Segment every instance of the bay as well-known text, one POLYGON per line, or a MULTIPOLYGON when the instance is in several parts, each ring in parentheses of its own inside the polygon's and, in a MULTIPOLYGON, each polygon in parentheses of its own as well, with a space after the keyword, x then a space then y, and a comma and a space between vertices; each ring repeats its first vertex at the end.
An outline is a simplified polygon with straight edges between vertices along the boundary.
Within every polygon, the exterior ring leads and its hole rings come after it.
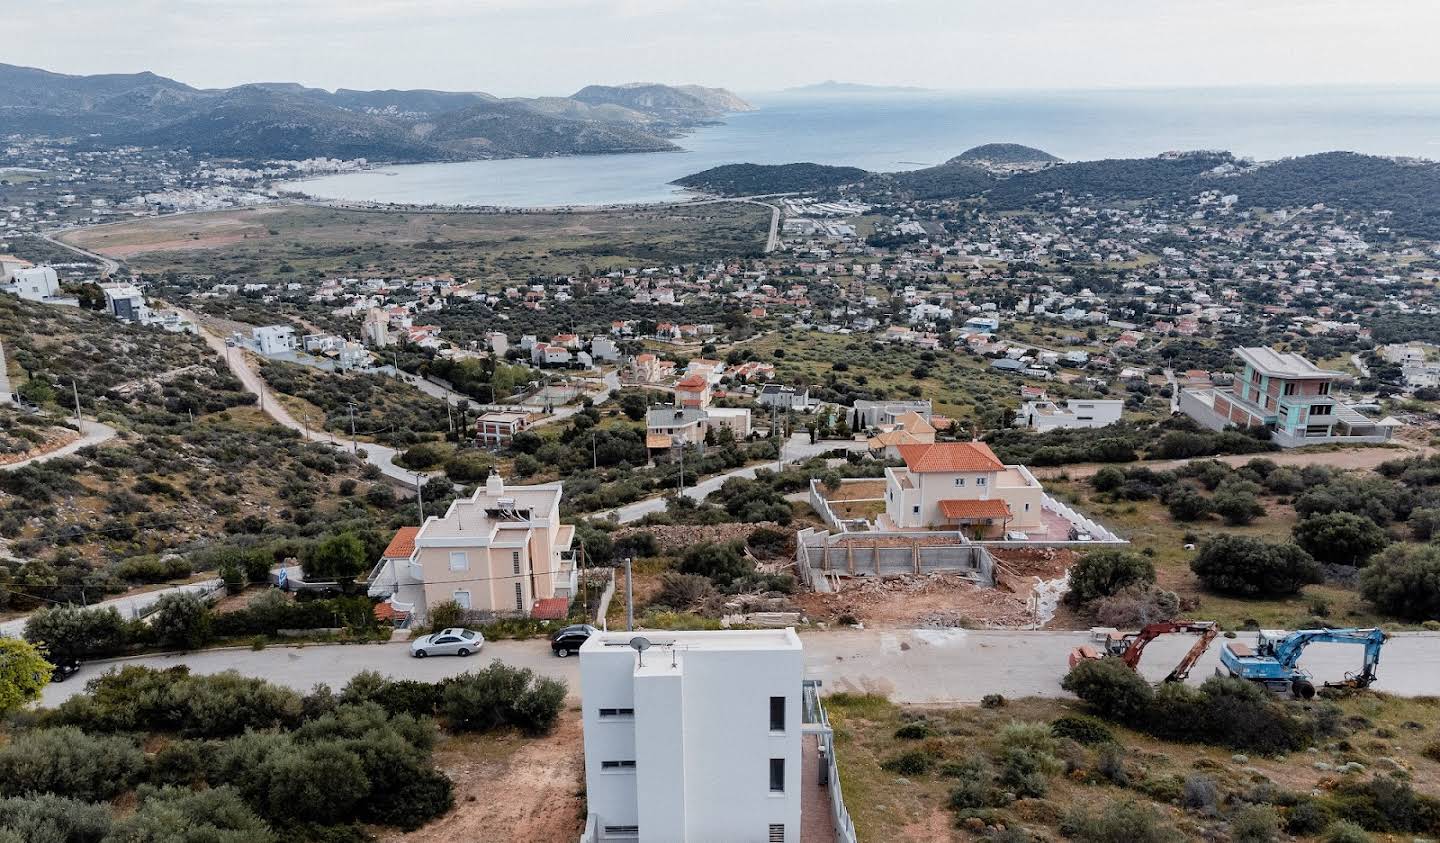
POLYGON ((391 166, 288 183, 285 187, 320 198, 379 203, 506 206, 524 208, 659 202, 687 197, 670 181, 719 164, 811 162, 855 166, 877 171, 897 171, 938 164, 972 146, 998 141, 1032 145, 1067 160, 1148 156, 1179 149, 1223 149, 1262 160, 1334 150, 1440 159, 1440 88, 1355 88, 1162 89, 1058 92, 886 93, 818 96, 804 93, 749 96, 757 110, 728 116, 722 124, 703 127, 677 140, 684 152, 579 156, 391 166))

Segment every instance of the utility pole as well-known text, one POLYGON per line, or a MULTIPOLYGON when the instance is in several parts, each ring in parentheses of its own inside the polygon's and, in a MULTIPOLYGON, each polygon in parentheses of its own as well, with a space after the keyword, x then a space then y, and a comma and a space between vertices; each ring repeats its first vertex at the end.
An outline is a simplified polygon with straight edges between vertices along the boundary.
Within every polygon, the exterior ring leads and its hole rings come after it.
POLYGON ((684 481, 684 442, 682 438, 679 442, 679 465, 680 469, 678 481, 679 487, 677 495, 683 496, 685 486, 684 481))
POLYGON ((421 481, 422 476, 419 472, 415 472, 415 483, 417 498, 417 505, 419 512, 419 524, 423 526, 425 521, 423 494, 423 489, 421 481))
POLYGON ((81 422, 81 414, 80 403, 78 395, 78 387, 75 381, 72 379, 72 393, 74 397, 75 413, 76 422, 81 422))
POLYGON ((596 433, 592 431, 592 470, 598 469, 598 452, 596 442, 596 433))
POLYGON ((356 405, 352 402, 347 402, 347 408, 349 413, 352 438, 352 453, 358 453, 358 445, 356 439, 356 432, 354 416, 354 412, 356 405))
POLYGON ((633 630, 633 592, 632 559, 628 557, 625 559, 626 579, 626 613, 627 631, 633 630))

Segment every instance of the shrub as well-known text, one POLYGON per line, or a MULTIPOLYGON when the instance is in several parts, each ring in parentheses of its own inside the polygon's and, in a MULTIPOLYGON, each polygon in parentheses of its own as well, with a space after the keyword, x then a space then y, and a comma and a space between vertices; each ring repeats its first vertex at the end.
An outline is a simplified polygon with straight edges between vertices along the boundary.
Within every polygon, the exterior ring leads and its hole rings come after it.
POLYGON ((1396 544, 1376 555, 1360 575, 1360 591, 1365 598, 1381 611, 1414 621, 1440 619, 1440 545, 1396 544))
POLYGON ((0 832, 10 832, 20 843, 101 843, 111 829, 111 816, 106 806, 47 794, 36 794, 25 797, 0 798, 0 832))
POLYGON ((1002 694, 984 694, 981 699, 980 704, 983 709, 995 709, 1002 708, 1008 705, 1007 699, 1002 694))
POLYGON ((362 671, 354 676, 340 694, 338 702, 343 705, 353 705, 369 702, 375 703, 391 715, 406 714, 416 717, 428 716, 434 713, 440 699, 440 689, 435 684, 414 680, 391 680, 374 671, 362 671))
POLYGON ((1066 601, 1073 605, 1083 606, 1097 599, 1115 594, 1132 585, 1149 585, 1155 582, 1154 565, 1146 558, 1137 554, 1118 550, 1101 550, 1087 553, 1071 568, 1066 601))
POLYGON ((563 682, 548 678, 536 679, 531 669, 510 667, 497 660, 480 672, 463 674, 445 682, 440 706, 452 729, 471 731, 486 731, 503 726, 513 726, 530 735, 545 734, 552 729, 564 702, 566 688, 563 682))
POLYGON ((1218 788, 1214 780, 1206 776, 1196 774, 1192 774, 1185 779, 1180 801, 1183 808, 1211 814, 1219 804, 1219 795, 1218 788))
POLYGON ((1015 746, 1003 750, 1000 759, 1001 764, 998 781, 1021 798, 1043 798, 1048 792, 1048 775, 1054 771, 1046 757, 1040 753, 1015 746))
POLYGON ((1272 843, 1279 835, 1280 825, 1278 817, 1273 809, 1262 805, 1252 805, 1241 809, 1232 819, 1230 823, 1231 840, 1235 843, 1272 843))
POLYGON ((900 775, 913 776, 926 774, 934 767, 936 760, 930 753, 920 749, 906 751, 881 763, 883 769, 900 775))
POLYGON ((136 732, 147 731, 180 732, 195 737, 224 737, 250 730, 298 725, 302 703, 295 691, 232 672, 192 677, 185 667, 157 670, 132 664, 92 680, 86 694, 69 699, 45 715, 45 722, 107 732, 136 732))
POLYGON ((1377 776, 1367 781, 1346 781, 1332 792, 1331 804, 1339 818, 1353 822, 1368 830, 1380 832, 1404 832, 1433 833, 1440 829, 1440 801, 1416 793, 1409 783, 1394 778, 1377 776))
POLYGON ((241 798, 233 788, 223 786, 196 791, 186 788, 142 786, 139 791, 139 806, 135 813, 116 822, 112 839, 135 843, 166 843, 182 838, 191 841, 214 841, 218 843, 268 843, 277 839, 267 826, 241 798))
POLYGON ((1209 538, 1191 561, 1191 568, 1207 588, 1218 592, 1248 596, 1279 596, 1296 593, 1303 585, 1321 582, 1323 578, 1321 567, 1308 553, 1293 544, 1272 544, 1252 537, 1224 534, 1209 538))
POLYGON ((1108 657, 1103 659, 1082 661, 1066 675, 1062 683, 1062 688, 1073 693, 1103 716, 1116 720, 1129 721, 1145 712, 1154 697, 1154 691, 1145 680, 1118 658, 1108 657))
POLYGON ((1412 511, 1406 523, 1416 541, 1423 542, 1432 540, 1440 537, 1440 508, 1429 507, 1427 508, 1417 508, 1412 511))
POLYGON ((1133 585, 1116 594, 1098 599, 1091 603, 1089 609, 1100 623, 1119 628, 1138 628, 1154 622, 1169 620, 1179 615, 1179 597, 1175 593, 1152 586, 1133 585))
POLYGON ((440 465, 445 462, 450 453, 450 449, 442 443, 430 442, 421 442, 405 450, 396 460, 404 466, 413 470, 427 470, 440 465))
POLYGON ((118 654, 124 650, 129 640, 130 627, 114 608, 51 607, 42 609, 33 614, 25 625, 25 640, 42 645, 49 656, 57 660, 102 658, 118 654))
POLYGON ((429 610, 430 628, 437 630, 462 626, 465 618, 464 610, 453 600, 439 602, 429 610))
POLYGON ((710 580, 704 576, 666 571, 660 576, 660 587, 650 604, 668 607, 675 610, 686 611, 714 594, 714 588, 710 580))
POLYGON ((92 802, 105 800, 130 788, 145 767, 144 755, 131 739, 112 736, 90 736, 75 728, 63 727, 29 731, 17 735, 0 749, 0 795, 17 796, 35 792, 43 792, 92 802))
POLYGON ((928 722, 922 721, 916 721, 900 726, 894 733, 895 738, 910 740, 919 740, 935 736, 936 732, 928 722))
POLYGON ((1131 801, 1116 801, 1109 804, 1097 815, 1081 812, 1070 815, 1062 823, 1060 832, 1080 843, 1168 843, 1176 837, 1173 830, 1162 825, 1159 814, 1154 810, 1131 801))
POLYGON ((1106 725, 1096 719, 1080 715, 1067 715, 1058 718, 1051 723, 1051 734, 1058 738, 1067 738, 1086 745, 1106 744, 1114 742, 1113 735, 1106 725))
POLYGON ((1125 473, 1120 469, 1113 466, 1103 466, 1091 478, 1090 483, 1095 490, 1101 492, 1109 492, 1118 489, 1125 481, 1125 473))
POLYGON ((1256 496, 1260 488, 1252 482, 1232 478, 1221 484, 1214 494, 1211 503, 1215 512, 1223 518, 1227 524, 1236 525, 1247 524, 1264 513, 1265 509, 1256 496))
POLYGON ((43 658, 36 647, 27 642, 14 639, 0 639, 0 714, 12 711, 38 699, 49 678, 53 665, 43 658))
POLYGON ((395 782, 395 787, 379 794, 373 793, 366 802, 365 816, 370 821, 411 831, 450 810, 454 804, 453 784, 443 773, 427 765, 402 765, 401 769, 387 770, 384 778, 372 777, 372 787, 378 787, 387 779, 395 782))
POLYGON ((1187 487, 1181 487, 1167 498, 1166 504, 1171 517, 1178 521, 1190 522, 1205 518, 1211 511, 1210 501, 1203 495, 1187 487))
POLYGON ((690 547, 684 553, 678 566, 681 573, 703 576, 722 587, 753 572, 753 564, 743 557, 738 543, 725 544, 705 542, 690 547))
POLYGON ((1361 827, 1351 822, 1345 821, 1337 821, 1326 827, 1322 839, 1324 843, 1371 843, 1372 837, 1361 827))
POLYGON ((149 626, 150 632, 161 645, 182 649, 193 649, 201 647, 210 640, 212 619, 210 607, 204 599, 193 593, 172 593, 159 598, 155 604, 156 608, 149 626))
POLYGON ((1388 540, 1383 530, 1370 519, 1346 511, 1315 515, 1299 522, 1291 531, 1295 542, 1319 561, 1333 564, 1356 566, 1362 565, 1387 544, 1388 540))
POLYGON ((344 532, 327 538, 317 544, 309 546, 302 555, 302 566, 306 577, 321 580, 351 579, 363 573, 369 559, 363 542, 352 533, 344 532))
POLYGON ((1314 799, 1303 799, 1290 809, 1285 820, 1286 831, 1294 835, 1313 835, 1319 833, 1334 823, 1334 813, 1327 805, 1314 799))

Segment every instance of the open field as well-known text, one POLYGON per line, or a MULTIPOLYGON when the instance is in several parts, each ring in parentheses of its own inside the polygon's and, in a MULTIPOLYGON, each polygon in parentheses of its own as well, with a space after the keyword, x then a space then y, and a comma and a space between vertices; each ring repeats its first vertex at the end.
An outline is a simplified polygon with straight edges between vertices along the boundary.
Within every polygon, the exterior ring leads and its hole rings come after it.
MULTIPOLYGON (((1344 738, 1320 745, 1317 752, 1271 757, 1232 755, 1232 750, 1204 745, 1170 743, 1109 723, 1124 771, 1121 785, 1099 774, 1101 747, 1072 745, 1063 761, 1070 771, 1049 776, 1042 796, 1017 799, 1006 806, 973 811, 985 820, 958 821, 947 803, 959 780, 944 765, 963 765, 984 757, 995 766, 1003 731, 1011 723, 1048 724, 1057 718, 1082 712, 1084 707, 1071 701, 1028 699, 1013 701, 1003 708, 928 709, 897 706, 874 696, 843 696, 826 702, 836 734, 836 752, 845 798, 861 841, 953 841, 989 839, 986 823, 1022 828, 1043 836, 1007 839, 1054 840, 1062 819, 1077 809, 1093 812, 1110 803, 1132 801, 1154 812, 1158 821, 1174 830, 1173 839, 1233 839, 1215 836, 1253 800, 1282 793, 1312 798, 1326 794, 1338 780, 1362 780, 1369 774, 1338 775, 1332 769, 1350 760, 1369 766, 1381 755, 1405 774, 1419 794, 1440 796, 1440 764, 1425 749, 1434 743, 1435 702, 1365 694, 1338 702, 1346 725, 1344 738), (1185 780, 1203 778, 1214 784, 1216 805, 1187 810, 1178 803, 1185 780), (907 752, 919 752, 932 759, 928 771, 901 774, 881 766, 907 752), (894 736, 897 728, 913 722, 926 723, 933 736, 912 741, 894 736)), ((1276 811, 1286 820, 1297 810, 1293 806, 1276 811)), ((1320 839, 1312 833, 1296 833, 1292 839, 1320 839)), ((1416 835, 1404 835, 1380 839, 1410 839, 1416 835)))
POLYGON ((693 260, 718 255, 758 253, 763 247, 770 214, 765 209, 737 202, 696 206, 582 213, 423 213, 349 210, 312 206, 287 206, 168 216, 66 232, 64 242, 128 261, 140 271, 232 275, 283 280, 340 275, 418 276, 430 274, 472 278, 527 278, 533 274, 574 273, 585 267, 595 269, 693 260))

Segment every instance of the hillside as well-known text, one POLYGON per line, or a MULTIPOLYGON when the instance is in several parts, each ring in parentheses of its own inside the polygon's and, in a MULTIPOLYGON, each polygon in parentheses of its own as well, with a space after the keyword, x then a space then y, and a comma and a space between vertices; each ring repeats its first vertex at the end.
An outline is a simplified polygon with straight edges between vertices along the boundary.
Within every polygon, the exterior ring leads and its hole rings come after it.
POLYGON ((1239 194, 1241 205, 1270 208, 1303 206, 1318 203, 1346 209, 1370 211, 1385 210, 1392 212, 1392 227, 1407 234, 1440 238, 1440 165, 1432 162, 1405 162, 1347 152, 1331 152, 1278 161, 1234 177, 1214 179, 1211 186, 1223 192, 1239 194))
POLYGON ((1048 163, 1058 163, 1062 159, 1035 148, 1013 143, 989 143, 970 148, 945 163, 948 164, 971 163, 1005 164, 1048 163))
POLYGON ((797 163, 780 165, 737 164, 719 166, 675 180, 674 184, 721 195, 734 196, 822 190, 860 181, 871 175, 868 171, 853 167, 840 167, 810 163, 797 163))
POLYGON ((133 144, 189 149, 198 154, 245 158, 363 157, 379 161, 403 162, 674 149, 667 137, 750 106, 728 91, 697 86, 641 85, 585 88, 574 97, 500 99, 486 93, 425 90, 327 91, 287 82, 256 83, 226 89, 202 90, 151 73, 75 76, 0 64, 0 122, 7 130, 54 136, 85 136, 84 145, 95 150, 133 144))
POLYGON ((953 159, 943 165, 911 171, 890 174, 890 182, 895 189, 913 199, 959 198, 978 195, 989 189, 996 181, 985 170, 966 162, 957 162, 953 159))

